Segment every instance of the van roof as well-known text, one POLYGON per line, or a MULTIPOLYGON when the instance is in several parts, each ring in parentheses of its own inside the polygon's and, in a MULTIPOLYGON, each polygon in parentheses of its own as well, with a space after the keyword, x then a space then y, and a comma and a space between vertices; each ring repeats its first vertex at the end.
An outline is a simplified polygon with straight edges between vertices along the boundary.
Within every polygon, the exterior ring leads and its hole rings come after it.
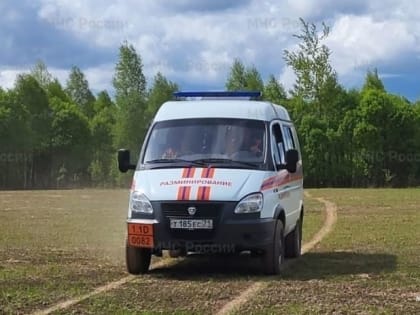
POLYGON ((158 121, 193 118, 235 118, 250 119, 266 121, 270 121, 274 119, 280 119, 290 121, 290 117, 286 109, 282 106, 263 101, 233 100, 219 100, 215 99, 213 100, 201 100, 179 101, 169 101, 164 103, 160 108, 155 116, 154 121, 158 121))

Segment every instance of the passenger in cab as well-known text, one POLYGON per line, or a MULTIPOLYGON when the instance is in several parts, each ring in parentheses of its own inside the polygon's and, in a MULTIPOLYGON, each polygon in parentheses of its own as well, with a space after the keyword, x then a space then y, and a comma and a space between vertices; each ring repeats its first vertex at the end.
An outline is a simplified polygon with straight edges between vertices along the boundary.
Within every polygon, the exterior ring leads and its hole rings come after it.
POLYGON ((174 130, 168 134, 166 138, 166 143, 164 151, 162 154, 161 158, 164 159, 172 159, 176 158, 179 154, 179 153, 181 146, 182 136, 178 131, 174 130))

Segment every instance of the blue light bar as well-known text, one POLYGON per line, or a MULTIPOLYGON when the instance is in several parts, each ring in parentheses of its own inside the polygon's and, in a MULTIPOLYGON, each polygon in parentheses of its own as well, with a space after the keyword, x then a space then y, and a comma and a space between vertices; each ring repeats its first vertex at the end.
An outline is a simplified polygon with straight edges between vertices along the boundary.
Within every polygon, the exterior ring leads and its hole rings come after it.
POLYGON ((184 100, 189 98, 212 99, 228 99, 230 98, 255 100, 260 98, 262 94, 260 91, 183 91, 179 92, 172 93, 176 100, 184 100))

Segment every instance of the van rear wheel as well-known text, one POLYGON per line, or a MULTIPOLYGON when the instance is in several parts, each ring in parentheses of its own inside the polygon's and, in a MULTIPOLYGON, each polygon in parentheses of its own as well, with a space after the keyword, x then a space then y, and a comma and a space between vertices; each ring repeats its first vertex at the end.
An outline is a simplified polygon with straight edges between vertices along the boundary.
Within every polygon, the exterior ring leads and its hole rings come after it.
POLYGON ((278 220, 276 224, 275 232, 274 234, 273 243, 269 246, 265 252, 262 257, 263 263, 263 270, 265 274, 279 274, 283 268, 284 262, 284 227, 282 221, 278 220))
POLYGON ((285 256, 289 258, 296 258, 300 256, 301 254, 302 231, 302 223, 301 219, 297 219, 296 225, 293 231, 288 234, 285 239, 285 246, 286 244, 285 252, 285 256))
POLYGON ((130 246, 126 242, 126 263, 127 271, 131 274, 135 275, 147 273, 149 269, 151 260, 151 256, 152 254, 150 249, 146 248, 139 248, 130 246))

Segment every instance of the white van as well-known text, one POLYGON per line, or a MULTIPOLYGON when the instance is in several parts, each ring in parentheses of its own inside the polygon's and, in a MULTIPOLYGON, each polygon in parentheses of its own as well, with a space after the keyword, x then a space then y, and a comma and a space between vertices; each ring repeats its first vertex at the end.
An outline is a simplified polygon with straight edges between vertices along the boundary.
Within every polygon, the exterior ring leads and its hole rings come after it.
POLYGON ((284 107, 263 101, 258 101, 261 92, 176 92, 174 101, 166 102, 160 107, 146 136, 137 165, 131 164, 129 150, 118 150, 119 171, 135 170, 130 195, 128 214, 128 232, 126 250, 127 271, 133 275, 148 272, 151 255, 162 255, 162 250, 169 250, 172 256, 185 255, 190 252, 219 253, 236 253, 248 251, 261 257, 262 267, 266 274, 279 274, 285 257, 298 257, 301 251, 303 212, 303 183, 301 158, 297 134, 287 111, 284 107))

